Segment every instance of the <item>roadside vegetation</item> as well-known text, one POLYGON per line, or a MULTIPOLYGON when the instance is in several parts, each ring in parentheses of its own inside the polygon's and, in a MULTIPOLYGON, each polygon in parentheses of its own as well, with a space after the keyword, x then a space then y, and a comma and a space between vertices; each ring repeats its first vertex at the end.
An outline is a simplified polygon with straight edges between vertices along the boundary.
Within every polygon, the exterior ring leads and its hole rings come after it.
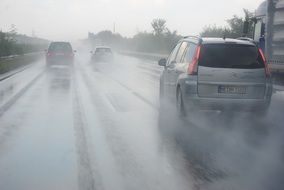
POLYGON ((8 32, 4 32, 0 31, 0 74, 1 74, 5 73, 14 69, 28 64, 40 58, 40 54, 33 54, 22 56, 20 55, 31 53, 43 51, 47 46, 49 41, 38 38, 26 36, 26 35, 17 34, 15 26, 12 26, 10 31, 8 32), (12 56, 14 57, 9 57, 12 56))
MULTIPOLYGON (((159 19, 155 19, 151 22, 152 30, 151 32, 144 31, 138 33, 131 38, 127 38, 118 33, 114 33, 108 30, 100 32, 96 34, 92 33, 89 33, 88 39, 84 40, 87 43, 93 48, 98 45, 106 45, 121 50, 128 50, 140 52, 151 53, 156 53, 167 54, 171 51, 174 46, 182 37, 176 30, 172 30, 167 27, 166 20, 158 18, 159 19)), ((253 25, 251 18, 253 17, 253 13, 245 9, 244 8, 245 17, 240 17, 235 15, 231 18, 227 20, 227 26, 208 25, 204 27, 202 31, 199 35, 203 37, 220 37, 235 38, 243 36, 252 37, 253 25), (248 21, 248 34, 243 34, 244 21, 248 21)))
POLYGON ((20 55, 28 53, 41 51, 45 49, 48 43, 48 41, 34 37, 30 37, 25 35, 17 34, 16 29, 14 25, 13 24, 9 32, 4 32, 0 31, 0 57, 3 57, 13 55, 20 55))
POLYGON ((118 33, 113 33, 110 31, 102 31, 96 34, 90 33, 87 40, 84 40, 88 43, 93 47, 100 45, 107 45, 117 49, 124 50, 129 50, 141 52, 167 53, 169 53, 173 47, 182 36, 178 35, 177 31, 171 31, 166 25, 166 20, 162 19, 154 19, 151 24, 154 31, 149 32, 143 31, 145 32, 140 32, 135 35, 131 38, 124 37, 118 33))
POLYGON ((241 37, 243 36, 251 38, 253 37, 253 19, 252 19, 254 14, 251 12, 245 9, 244 10, 245 17, 240 17, 236 15, 234 15, 231 19, 227 19, 226 22, 227 22, 227 26, 223 26, 209 25, 204 27, 202 33, 201 31, 200 36, 205 37, 217 37, 236 38, 241 37), (246 20, 248 23, 248 33, 243 33, 244 23, 246 20))

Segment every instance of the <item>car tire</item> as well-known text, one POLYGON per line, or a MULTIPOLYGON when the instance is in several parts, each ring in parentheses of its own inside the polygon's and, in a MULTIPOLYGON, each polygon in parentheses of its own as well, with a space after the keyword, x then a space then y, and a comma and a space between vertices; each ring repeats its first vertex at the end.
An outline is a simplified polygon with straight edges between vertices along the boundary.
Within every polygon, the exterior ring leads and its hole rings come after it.
POLYGON ((186 116, 186 112, 184 107, 184 103, 181 89, 179 88, 181 87, 178 87, 176 97, 176 104, 177 112, 180 117, 184 117, 186 116))
POLYGON ((159 108, 160 112, 163 112, 168 109, 167 106, 168 106, 166 98, 165 99, 164 84, 162 80, 160 81, 159 96, 159 108))

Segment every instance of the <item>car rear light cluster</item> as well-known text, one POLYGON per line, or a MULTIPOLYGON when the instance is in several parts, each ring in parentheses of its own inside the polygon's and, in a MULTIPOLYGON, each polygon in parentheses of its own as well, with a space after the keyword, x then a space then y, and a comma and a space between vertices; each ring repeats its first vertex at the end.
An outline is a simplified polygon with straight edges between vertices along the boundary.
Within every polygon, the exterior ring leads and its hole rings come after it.
POLYGON ((199 45, 196 50, 192 63, 189 64, 188 70, 188 74, 191 75, 196 75, 197 73, 198 65, 199 57, 200 59, 201 46, 199 45))
POLYGON ((262 50, 262 49, 259 48, 259 52, 264 63, 265 69, 265 71, 266 77, 270 77, 271 75, 270 69, 264 54, 262 50))
POLYGON ((74 53, 66 53, 62 54, 52 53, 51 52, 47 53, 48 58, 49 57, 54 56, 63 56, 70 57, 74 57, 74 53))

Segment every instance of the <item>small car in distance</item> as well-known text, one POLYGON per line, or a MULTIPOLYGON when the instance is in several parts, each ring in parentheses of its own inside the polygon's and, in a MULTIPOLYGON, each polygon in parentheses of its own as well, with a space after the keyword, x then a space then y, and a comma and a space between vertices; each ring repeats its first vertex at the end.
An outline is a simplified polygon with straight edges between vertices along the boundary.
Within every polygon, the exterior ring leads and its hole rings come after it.
POLYGON ((111 48, 110 47, 102 46, 100 47, 96 47, 95 51, 91 51, 92 55, 91 58, 91 62, 113 62, 114 56, 111 48))
POLYGON ((76 52, 72 47, 70 43, 68 42, 51 42, 47 50, 46 51, 46 64, 47 66, 56 65, 73 65, 74 61, 74 52, 76 52))
POLYGON ((214 38, 187 37, 178 42, 178 43, 171 53, 168 59, 161 59, 158 64, 165 67, 160 79, 160 98, 171 100, 175 103, 179 114, 184 116, 187 115, 189 116, 199 110, 218 110, 226 112, 229 111, 246 111, 263 116, 266 114, 270 104, 272 93, 272 83, 269 68, 263 53, 255 44, 249 41, 232 39, 214 38))

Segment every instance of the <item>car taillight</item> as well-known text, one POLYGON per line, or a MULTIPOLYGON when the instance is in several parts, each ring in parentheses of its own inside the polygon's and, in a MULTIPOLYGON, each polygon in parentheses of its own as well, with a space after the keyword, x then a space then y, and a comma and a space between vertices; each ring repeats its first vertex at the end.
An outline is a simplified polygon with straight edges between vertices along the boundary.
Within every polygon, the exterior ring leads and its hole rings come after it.
POLYGON ((262 49, 259 48, 259 52, 264 63, 265 69, 265 71, 266 77, 270 77, 271 76, 270 69, 264 54, 262 50, 262 49))
POLYGON ((188 74, 191 75, 196 75, 197 73, 198 63, 200 56, 201 46, 198 46, 195 53, 192 63, 189 64, 188 70, 188 74))

